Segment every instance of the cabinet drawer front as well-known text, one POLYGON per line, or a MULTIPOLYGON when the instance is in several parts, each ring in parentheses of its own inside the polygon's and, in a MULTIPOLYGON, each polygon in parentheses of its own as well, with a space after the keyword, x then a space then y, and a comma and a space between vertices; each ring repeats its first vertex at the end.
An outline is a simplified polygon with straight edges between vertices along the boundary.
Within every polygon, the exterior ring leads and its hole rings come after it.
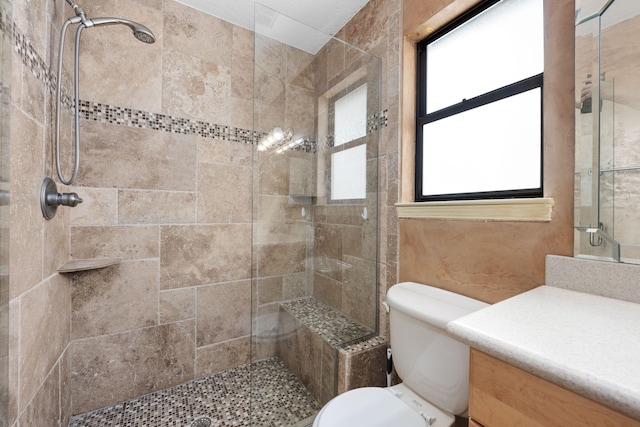
POLYGON ((541 427, 594 426, 601 427, 640 427, 640 421, 636 421, 595 402, 485 354, 472 349, 471 353, 470 384, 470 416, 486 427, 512 427, 516 426, 541 427))

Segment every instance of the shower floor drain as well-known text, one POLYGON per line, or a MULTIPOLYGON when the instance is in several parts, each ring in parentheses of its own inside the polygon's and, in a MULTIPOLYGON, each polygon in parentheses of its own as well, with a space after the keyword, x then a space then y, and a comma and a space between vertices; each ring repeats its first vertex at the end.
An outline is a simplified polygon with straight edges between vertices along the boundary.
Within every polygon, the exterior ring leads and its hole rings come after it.
POLYGON ((188 427, 211 427, 212 425, 212 419, 206 416, 204 416, 196 419, 190 423, 188 427))

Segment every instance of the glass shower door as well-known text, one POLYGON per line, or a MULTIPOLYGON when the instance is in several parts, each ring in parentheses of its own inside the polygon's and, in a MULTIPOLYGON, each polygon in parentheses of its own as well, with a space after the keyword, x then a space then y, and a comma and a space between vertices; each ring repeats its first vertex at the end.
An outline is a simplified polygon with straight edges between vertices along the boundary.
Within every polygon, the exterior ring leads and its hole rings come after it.
POLYGON ((10 116, 11 71, 12 39, 11 31, 13 24, 12 3, 8 1, 3 1, 0 5, 1 26, 3 30, 0 34, 0 427, 8 425, 9 377, 8 373, 9 359, 9 273, 8 269, 9 261, 9 206, 10 184, 9 166, 10 134, 9 130, 10 116))
POLYGON ((256 5, 254 87, 254 145, 252 355, 252 399, 251 426, 271 425, 308 426, 322 405, 336 395, 340 376, 339 349, 348 343, 377 333, 378 178, 379 60, 341 41, 321 33, 266 7, 256 5))

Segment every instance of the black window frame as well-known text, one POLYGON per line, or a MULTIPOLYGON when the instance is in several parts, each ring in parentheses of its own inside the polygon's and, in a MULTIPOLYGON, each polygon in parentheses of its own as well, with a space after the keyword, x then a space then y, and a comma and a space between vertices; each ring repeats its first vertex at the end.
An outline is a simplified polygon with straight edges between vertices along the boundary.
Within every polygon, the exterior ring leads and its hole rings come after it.
POLYGON ((543 109, 544 99, 543 94, 544 72, 504 86, 469 99, 465 99, 458 103, 427 114, 426 96, 427 90, 427 46, 503 0, 489 0, 482 3, 461 15, 417 44, 417 73, 416 126, 415 173, 415 202, 470 200, 476 200, 543 197, 544 191, 543 185, 544 177, 544 161, 543 154, 544 136, 543 109), (431 195, 426 196, 422 194, 423 174, 424 135, 423 134, 423 125, 457 114, 535 89, 540 88, 540 186, 537 188, 497 191, 458 193, 431 195))

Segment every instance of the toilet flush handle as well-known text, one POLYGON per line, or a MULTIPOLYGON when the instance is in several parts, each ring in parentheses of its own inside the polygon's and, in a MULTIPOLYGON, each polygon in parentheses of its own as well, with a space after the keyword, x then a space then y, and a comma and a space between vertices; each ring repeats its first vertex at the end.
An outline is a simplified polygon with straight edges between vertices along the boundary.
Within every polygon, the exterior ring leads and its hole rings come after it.
POLYGON ((419 414, 426 420, 429 425, 431 425, 436 421, 436 417, 434 417, 426 413, 422 412, 419 414))

